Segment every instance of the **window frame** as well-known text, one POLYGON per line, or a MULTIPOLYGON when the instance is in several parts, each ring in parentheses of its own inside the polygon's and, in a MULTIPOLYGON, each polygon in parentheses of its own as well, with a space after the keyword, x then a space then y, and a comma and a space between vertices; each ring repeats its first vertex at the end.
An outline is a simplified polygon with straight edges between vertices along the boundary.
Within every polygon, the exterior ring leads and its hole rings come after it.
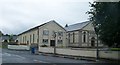
POLYGON ((63 36, 63 31, 59 31, 58 34, 58 36, 63 36))
POLYGON ((42 42, 44 44, 48 44, 48 39, 43 39, 42 42))
POLYGON ((49 30, 43 30, 43 35, 49 35, 49 30))
POLYGON ((63 40, 57 40, 58 45, 59 44, 63 44, 63 40))

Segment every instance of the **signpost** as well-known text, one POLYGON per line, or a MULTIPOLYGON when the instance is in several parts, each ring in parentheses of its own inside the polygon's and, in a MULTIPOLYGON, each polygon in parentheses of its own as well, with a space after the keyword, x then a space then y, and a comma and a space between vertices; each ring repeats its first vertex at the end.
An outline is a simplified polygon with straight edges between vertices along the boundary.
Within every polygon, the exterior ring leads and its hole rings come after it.
POLYGON ((57 38, 57 32, 53 32, 53 36, 55 40, 54 52, 54 55, 56 55, 56 50, 57 38))

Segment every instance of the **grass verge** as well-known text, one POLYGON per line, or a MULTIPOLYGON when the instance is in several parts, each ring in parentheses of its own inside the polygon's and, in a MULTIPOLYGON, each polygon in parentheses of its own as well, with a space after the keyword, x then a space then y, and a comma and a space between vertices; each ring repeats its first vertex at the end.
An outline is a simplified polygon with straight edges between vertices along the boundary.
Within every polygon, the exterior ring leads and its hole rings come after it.
POLYGON ((120 48, 111 48, 112 51, 120 51, 120 48))

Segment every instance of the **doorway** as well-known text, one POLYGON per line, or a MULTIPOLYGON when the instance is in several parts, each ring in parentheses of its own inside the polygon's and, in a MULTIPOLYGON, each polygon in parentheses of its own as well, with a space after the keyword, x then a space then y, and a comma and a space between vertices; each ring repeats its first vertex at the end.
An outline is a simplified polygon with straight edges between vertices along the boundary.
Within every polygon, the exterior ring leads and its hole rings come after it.
POLYGON ((55 46, 55 40, 50 40, 50 46, 55 46))
POLYGON ((91 46, 94 47, 95 47, 95 38, 93 36, 91 39, 91 46))

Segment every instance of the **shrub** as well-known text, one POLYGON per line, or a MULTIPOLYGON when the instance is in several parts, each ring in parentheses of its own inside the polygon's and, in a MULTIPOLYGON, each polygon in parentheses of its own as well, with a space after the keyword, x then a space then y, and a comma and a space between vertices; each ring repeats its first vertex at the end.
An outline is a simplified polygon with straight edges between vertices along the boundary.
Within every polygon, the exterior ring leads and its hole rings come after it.
POLYGON ((14 43, 9 43, 9 45, 18 45, 20 44, 14 43))
POLYGON ((41 47, 49 47, 46 45, 41 45, 41 47))
POLYGON ((8 40, 4 40, 4 42, 8 43, 8 40))

